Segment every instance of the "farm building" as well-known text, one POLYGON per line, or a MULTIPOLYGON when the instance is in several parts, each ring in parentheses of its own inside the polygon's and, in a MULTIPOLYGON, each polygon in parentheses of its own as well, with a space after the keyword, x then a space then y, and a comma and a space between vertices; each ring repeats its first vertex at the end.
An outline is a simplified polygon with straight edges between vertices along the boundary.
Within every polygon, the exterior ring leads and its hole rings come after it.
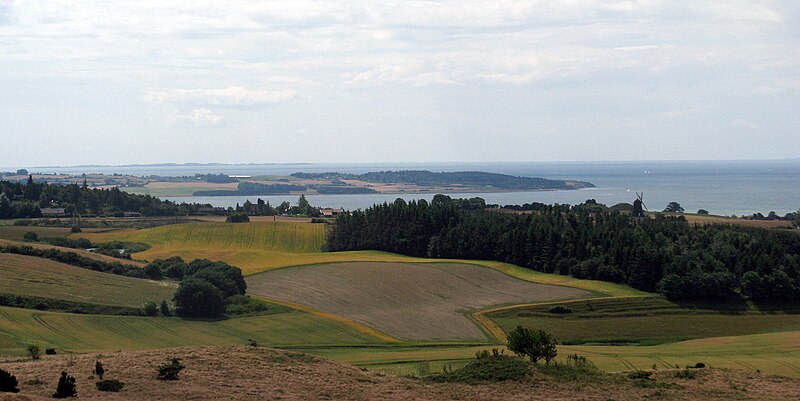
POLYGON ((47 217, 58 216, 66 216, 65 208, 40 208, 41 212, 43 216, 49 216, 47 217))
POLYGON ((328 217, 332 217, 345 212, 342 208, 321 208, 319 213, 323 216, 328 217))

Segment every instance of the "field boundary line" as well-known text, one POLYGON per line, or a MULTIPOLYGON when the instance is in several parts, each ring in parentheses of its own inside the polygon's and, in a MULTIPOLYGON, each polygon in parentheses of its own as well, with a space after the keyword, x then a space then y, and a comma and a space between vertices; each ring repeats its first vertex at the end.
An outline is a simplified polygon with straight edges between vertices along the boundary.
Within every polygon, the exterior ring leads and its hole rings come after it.
POLYGON ((253 296, 253 297, 264 301, 289 307, 296 310, 326 319, 336 321, 352 328, 361 333, 369 335, 383 341, 393 343, 401 343, 399 339, 392 337, 373 328, 345 317, 321 311, 302 305, 280 300, 259 296, 253 296))

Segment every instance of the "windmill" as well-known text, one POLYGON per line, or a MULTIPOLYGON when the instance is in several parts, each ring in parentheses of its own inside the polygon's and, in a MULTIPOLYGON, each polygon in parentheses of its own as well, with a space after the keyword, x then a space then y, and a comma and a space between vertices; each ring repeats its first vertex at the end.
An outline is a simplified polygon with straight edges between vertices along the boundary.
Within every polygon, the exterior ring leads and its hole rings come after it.
POLYGON ((637 199, 633 203, 633 209, 631 215, 634 218, 645 218, 644 210, 649 211, 643 201, 643 193, 636 192, 637 199))

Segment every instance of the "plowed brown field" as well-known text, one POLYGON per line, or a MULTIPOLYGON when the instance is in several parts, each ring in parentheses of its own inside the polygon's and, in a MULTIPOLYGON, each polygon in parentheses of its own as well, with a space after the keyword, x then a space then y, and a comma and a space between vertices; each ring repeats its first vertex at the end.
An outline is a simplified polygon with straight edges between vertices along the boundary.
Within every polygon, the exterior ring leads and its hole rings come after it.
POLYGON ((375 328, 389 335, 406 340, 461 340, 486 338, 484 334, 468 313, 495 305, 562 300, 589 297, 593 293, 575 288, 526 282, 482 266, 453 263, 416 263, 348 262, 278 269, 247 277, 248 293, 275 300, 286 301, 349 318, 375 328))

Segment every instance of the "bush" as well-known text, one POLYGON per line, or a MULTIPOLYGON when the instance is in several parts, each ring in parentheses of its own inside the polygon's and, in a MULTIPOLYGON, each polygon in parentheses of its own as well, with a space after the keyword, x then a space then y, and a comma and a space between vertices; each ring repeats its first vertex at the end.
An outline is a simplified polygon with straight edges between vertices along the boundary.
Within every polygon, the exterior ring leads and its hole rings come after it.
POLYGON ((226 222, 233 223, 238 223, 249 222, 250 220, 248 215, 244 213, 232 213, 226 218, 226 222))
POLYGON ((36 360, 40 359, 41 355, 41 350, 39 346, 37 345, 31 344, 29 345, 28 345, 26 349, 28 354, 32 360, 36 360))
POLYGON ((45 354, 48 355, 56 355, 57 353, 55 348, 46 348, 45 350, 45 354))
POLYGON ((520 380, 531 374, 531 364, 523 359, 502 355, 482 357, 472 362, 461 368, 454 371, 434 375, 428 378, 435 382, 463 382, 467 383, 486 382, 495 382, 511 380, 520 380))
POLYGON ((635 380, 653 380, 651 376, 652 376, 652 372, 645 371, 641 370, 638 370, 628 373, 628 378, 635 380))
POLYGON ((692 379, 696 378, 696 372, 689 369, 683 369, 675 372, 675 378, 684 379, 692 379))
POLYGON ((54 398, 62 398, 75 397, 77 396, 77 392, 75 384, 75 379, 62 370, 60 379, 59 379, 55 393, 51 396, 54 398))
POLYGON ((171 362, 161 365, 158 369, 158 374, 157 378, 160 380, 178 380, 179 373, 186 367, 181 364, 179 358, 173 358, 171 362))
POLYGON ((157 316, 158 314, 158 308, 156 304, 154 302, 150 301, 151 302, 146 302, 143 307, 143 311, 146 316, 157 316))
POLYGON ((701 362, 697 362, 694 366, 693 368, 697 369, 701 369, 706 367, 706 365, 705 364, 701 362))
POLYGON ((4 370, 0 368, 0 392, 8 392, 15 393, 19 392, 18 386, 18 382, 15 376, 4 370))
POLYGON ((70 230, 71 233, 78 233, 82 232, 82 229, 78 226, 72 226, 70 230))
POLYGON ((182 280, 174 296, 175 311, 178 316, 185 317, 218 317, 223 314, 225 307, 225 300, 221 291, 216 287, 207 281, 193 277, 189 277, 182 280))
POLYGON ((555 377, 559 379, 567 381, 584 380, 595 380, 606 375, 590 361, 586 357, 575 354, 567 355, 567 359, 565 363, 556 363, 545 365, 538 365, 537 368, 544 374, 555 377))
POLYGON ((124 383, 117 380, 102 380, 97 382, 96 381, 96 386, 99 391, 108 392, 119 392, 124 387, 124 383))
POLYGON ((35 242, 39 240, 39 237, 37 233, 33 232, 26 232, 23 237, 24 240, 27 241, 35 242))
POLYGON ((554 314, 569 314, 573 313, 572 309, 569 308, 562 305, 558 305, 551 307, 548 311, 549 313, 554 314))
POLYGON ((103 366, 101 362, 98 360, 93 371, 93 374, 97 375, 100 379, 102 382, 105 371, 103 366))

